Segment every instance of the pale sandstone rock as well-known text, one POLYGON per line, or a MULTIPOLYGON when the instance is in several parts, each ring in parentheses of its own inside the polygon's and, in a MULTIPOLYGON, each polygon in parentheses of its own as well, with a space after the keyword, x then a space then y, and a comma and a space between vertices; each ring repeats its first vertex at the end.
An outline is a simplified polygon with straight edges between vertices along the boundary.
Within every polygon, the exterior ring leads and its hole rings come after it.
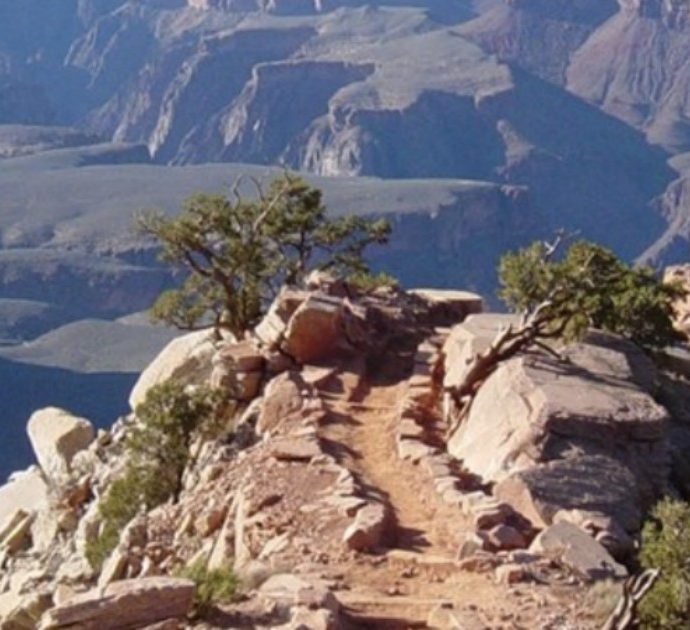
MULTIPOLYGON (((474 402, 468 419, 449 441, 449 451, 464 462, 466 467, 486 480, 499 481, 515 469, 528 468, 533 461, 547 459, 557 440, 583 440, 606 446, 619 444, 623 447, 634 442, 652 442, 661 440, 669 416, 635 380, 637 375, 630 366, 633 361, 645 362, 644 356, 630 344, 612 338, 610 347, 580 344, 571 352, 571 363, 561 363, 546 357, 519 357, 503 363, 481 388, 474 402)), ((650 364, 639 367, 654 375, 654 366, 650 364)))
POLYGON ((343 537, 343 541, 349 549, 359 551, 371 550, 378 546, 385 530, 387 515, 384 504, 371 502, 358 510, 354 521, 345 531, 343 537))
POLYGON ((40 467, 48 479, 57 486, 61 485, 70 476, 72 460, 77 453, 87 448, 95 438, 94 428, 88 420, 75 416, 65 410, 50 407, 35 412, 30 418, 27 425, 27 433, 40 467))
POLYGON ((0 486, 0 525, 8 519, 18 510, 29 512, 38 511, 49 507, 48 487, 43 476, 37 467, 32 467, 25 471, 14 473, 9 481, 4 485, 0 486))
POLYGON ((592 536, 599 542, 617 559, 625 558, 634 551, 635 541, 614 518, 604 513, 584 510, 560 510, 553 518, 553 523, 566 522, 574 524, 592 536))
POLYGON ((427 627, 433 630, 485 630, 486 626, 475 612, 467 610, 459 610, 455 608, 450 603, 446 605, 442 604, 433 609, 429 615, 427 621, 427 627))
POLYGON ((264 359, 256 343, 251 340, 244 340, 239 342, 226 344, 214 355, 212 361, 211 386, 228 390, 237 399, 247 401, 252 400, 258 395, 263 378, 264 359))
POLYGON ((301 304, 308 298, 309 292, 294 289, 289 287, 283 287, 278 296, 271 305, 267 313, 259 324, 254 328, 254 334, 263 346, 270 350, 273 350, 278 348, 285 332, 290 318, 301 304))
POLYGON ((401 459, 417 463, 426 458, 431 456, 437 452, 436 448, 426 444, 418 439, 410 439, 399 436, 396 440, 396 444, 398 455, 401 459))
POLYGON ((551 524, 558 511, 576 509, 600 512, 614 519, 630 532, 636 532, 641 524, 641 501, 635 478, 627 468, 610 457, 596 455, 575 457, 565 460, 559 460, 512 475, 495 486, 494 495, 511 505, 535 525, 542 528, 551 524))
POLYGON ((534 540, 530 548, 530 552, 552 556, 556 556, 567 566, 578 573, 582 577, 589 580, 596 580, 610 578, 622 578, 627 576, 627 570, 613 559, 605 548, 578 527, 570 523, 561 522, 546 529, 534 540))
POLYGON ((3 527, 0 533, 0 550, 6 550, 10 553, 15 553, 21 549, 25 544, 30 535, 31 526, 34 519, 34 514, 18 510, 13 517, 10 518, 3 527))
POLYGON ((20 594, 15 591, 11 591, 0 594, 0 627, 4 630, 35 630, 43 613, 51 606, 51 597, 49 593, 39 592, 20 594))
POLYGON ((193 582, 185 579, 164 577, 151 577, 114 582, 103 589, 95 589, 79 595, 48 611, 42 617, 40 626, 41 630, 51 630, 76 625, 82 630, 119 630, 139 627, 176 617, 183 617, 188 613, 191 606, 195 587, 193 582))
POLYGON ((292 357, 300 363, 312 363, 333 355, 343 343, 343 300, 322 294, 311 294, 299 307, 291 317, 284 335, 284 340, 281 347, 285 353, 292 357))
POLYGON ((325 609, 319 609, 313 610, 305 606, 298 606, 293 609, 290 621, 286 626, 286 630, 336 630, 339 626, 337 618, 332 611, 325 609))
POLYGON ((523 534, 513 527, 503 524, 498 524, 487 532, 486 537, 487 544, 496 550, 509 550, 522 549, 527 546, 527 542, 523 534))
POLYGON ((141 374, 130 395, 129 402, 132 411, 144 401, 148 392, 151 388, 168 380, 175 380, 185 384, 196 384, 208 381, 210 377, 212 366, 211 362, 215 349, 213 333, 207 330, 202 330, 183 335, 171 341, 148 366, 141 374))
POLYGON ((437 326, 450 325, 460 322, 470 315, 482 313, 483 307, 483 299, 477 294, 465 291, 436 289, 413 289, 408 292, 417 296, 427 303, 429 309, 431 322, 437 326))
POLYGON ((268 578, 257 591, 260 597, 271 601, 282 607, 290 608, 294 606, 305 606, 315 609, 325 609, 336 613, 340 607, 339 602, 325 584, 292 574, 275 574, 268 578))
POLYGON ((270 446, 270 452, 272 457, 281 461, 290 461, 307 462, 323 453, 318 442, 315 438, 305 437, 296 437, 288 436, 283 438, 276 438, 271 441, 270 446))
POLYGON ((466 533, 458 549, 457 558, 460 561, 473 556, 478 552, 485 550, 485 538, 477 533, 466 533))
MULTIPOLYGON (((486 481, 498 482, 540 466, 538 476, 546 481, 550 467, 560 460, 573 460, 573 464, 562 464, 564 472, 568 472, 571 484, 579 483, 576 476, 579 467, 585 475, 600 475, 606 470, 619 467, 628 470, 635 482, 631 484, 624 471, 616 472, 616 478, 624 479, 632 511, 638 498, 643 507, 652 503, 664 489, 670 466, 670 453, 664 436, 670 415, 651 397, 656 371, 650 360, 632 344, 613 336, 594 332, 586 343, 576 344, 565 351, 570 361, 564 363, 543 355, 519 356, 500 365, 479 390, 467 419, 449 440, 449 452, 462 461, 467 469, 486 481), (555 462, 542 467, 542 462, 555 462)), ((561 508, 600 509, 587 503, 610 503, 606 497, 584 497, 584 504, 578 504, 577 496, 562 505, 551 501, 550 516, 561 508)), ((599 484, 598 494, 607 494, 610 484, 599 484)), ((541 515, 541 524, 550 524, 549 514, 541 515)), ((534 510, 527 517, 535 518, 534 510)))
POLYGON ((128 563, 128 556, 127 551, 122 548, 119 544, 110 554, 103 564, 99 578, 98 583, 99 588, 103 588, 109 584, 125 577, 128 563))
POLYGON ((452 388, 463 380, 467 370, 468 363, 472 356, 487 349, 500 330, 512 325, 517 325, 519 319, 514 315, 488 313, 484 314, 471 315, 461 324, 453 327, 443 346, 443 354, 445 358, 445 367, 444 388, 452 388))

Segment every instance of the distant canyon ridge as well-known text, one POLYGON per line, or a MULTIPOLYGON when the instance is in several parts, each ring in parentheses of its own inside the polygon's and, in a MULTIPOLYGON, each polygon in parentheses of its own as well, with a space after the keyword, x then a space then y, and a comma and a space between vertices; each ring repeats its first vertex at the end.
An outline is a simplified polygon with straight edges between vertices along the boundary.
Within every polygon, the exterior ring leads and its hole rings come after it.
MULTIPOLYGON (((389 216, 395 227, 390 247, 372 252, 372 263, 400 277, 403 284, 465 287, 493 298, 499 254, 564 227, 614 248, 623 257, 662 266, 690 258, 690 0, 251 0, 0 0, 0 340, 0 367, 13 376, 15 396, 2 404, 1 443, 25 444, 21 431, 34 404, 64 404, 103 423, 125 408, 126 387, 173 332, 149 327, 141 312, 174 277, 156 262, 152 245, 138 241, 129 230, 133 211, 154 206, 173 213, 194 190, 226 190, 241 172, 265 179, 287 168, 298 171, 322 188, 331 211, 389 216), (112 395, 89 401, 87 378, 112 395), (38 390, 38 379, 59 385, 38 390)), ((13 448, 7 470, 16 466, 29 445, 13 448)))

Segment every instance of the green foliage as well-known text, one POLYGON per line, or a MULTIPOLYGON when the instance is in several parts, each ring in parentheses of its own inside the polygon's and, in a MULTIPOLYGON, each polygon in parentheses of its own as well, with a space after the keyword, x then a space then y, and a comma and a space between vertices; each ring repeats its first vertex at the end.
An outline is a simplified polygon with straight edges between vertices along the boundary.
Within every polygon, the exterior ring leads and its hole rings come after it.
POLYGON ((328 269, 341 277, 369 271, 362 254, 373 243, 387 243, 391 227, 386 220, 370 220, 355 216, 328 217, 321 192, 300 179, 287 174, 274 180, 265 192, 257 185, 258 200, 246 200, 237 195, 232 199, 222 195, 198 194, 187 200, 180 215, 169 219, 159 212, 148 213, 139 217, 137 223, 139 231, 156 239, 161 244, 161 259, 183 269, 188 275, 180 287, 162 294, 152 309, 153 318, 190 330, 211 323, 216 329, 226 328, 238 336, 257 322, 267 301, 275 295, 277 287, 283 284, 298 284, 312 268, 328 269))
POLYGON ((381 288, 389 287, 394 288, 399 286, 397 279, 389 274, 382 272, 376 274, 368 272, 358 272, 352 274, 347 278, 347 282, 354 287, 359 290, 366 293, 381 288))
POLYGON ((87 545, 87 558, 93 567, 99 567, 118 543, 120 532, 134 517, 142 506, 149 510, 178 495, 181 489, 182 476, 189 461, 191 441, 195 435, 214 435, 222 428, 225 399, 220 392, 201 387, 191 392, 172 380, 152 387, 145 400, 135 411, 138 422, 127 436, 127 464, 123 476, 113 482, 99 508, 103 523, 99 536, 87 545))
POLYGON ((658 504, 653 511, 652 518, 643 528, 640 561, 645 568, 661 568, 661 576, 653 588, 642 601, 640 607, 641 627, 648 629, 680 630, 690 627, 690 504, 675 500, 665 499, 658 504))
POLYGON ((236 597, 239 584, 238 578, 229 566, 218 569, 210 570, 205 560, 201 559, 177 572, 178 576, 192 580, 196 585, 193 614, 197 616, 202 617, 218 604, 233 601, 236 597))
POLYGON ((541 317, 549 323, 544 329, 545 337, 559 337, 569 341, 580 339, 591 326, 626 336, 644 347, 663 347, 678 338, 672 324, 672 303, 684 294, 680 286, 661 283, 649 268, 633 268, 622 262, 610 250, 590 242, 582 240, 573 244, 561 258, 555 259, 545 243, 538 242, 517 252, 506 254, 501 260, 499 274, 502 287, 501 296, 509 306, 517 310, 531 312, 541 305, 541 317))

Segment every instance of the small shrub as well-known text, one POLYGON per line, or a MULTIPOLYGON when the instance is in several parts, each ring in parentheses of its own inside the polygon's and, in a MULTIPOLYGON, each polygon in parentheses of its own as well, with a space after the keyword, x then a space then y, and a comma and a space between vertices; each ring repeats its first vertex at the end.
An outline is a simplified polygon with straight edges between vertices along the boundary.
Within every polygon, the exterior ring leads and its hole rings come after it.
POLYGON ((349 276, 347 280, 353 287, 365 293, 372 292, 380 288, 395 288, 399 286, 398 280, 390 274, 384 272, 380 272, 376 274, 365 271, 360 271, 349 276))
POLYGON ((647 629, 681 630, 690 627, 690 504, 678 500, 665 499, 656 506, 652 514, 652 518, 643 528, 640 558, 641 564, 646 568, 657 568, 661 570, 661 577, 640 604, 641 627, 647 629))
POLYGON ((223 422, 223 411, 224 397, 218 392, 202 387, 190 392, 174 381, 169 381, 151 388, 145 400, 136 410, 138 424, 129 434, 126 442, 128 462, 123 476, 112 483, 100 505, 99 510, 103 521, 99 536, 87 544, 86 554, 91 566, 98 570, 108 556, 118 544, 120 533, 142 507, 148 510, 155 508, 172 497, 176 499, 181 489, 183 473, 189 462, 191 443, 194 435, 200 434, 208 437, 218 433, 223 422))
POLYGON ((236 597, 239 584, 238 578, 229 566, 218 569, 209 569, 205 560, 201 559, 177 572, 178 576, 192 580, 196 585, 193 614, 197 616, 202 617, 218 604, 233 601, 236 597))

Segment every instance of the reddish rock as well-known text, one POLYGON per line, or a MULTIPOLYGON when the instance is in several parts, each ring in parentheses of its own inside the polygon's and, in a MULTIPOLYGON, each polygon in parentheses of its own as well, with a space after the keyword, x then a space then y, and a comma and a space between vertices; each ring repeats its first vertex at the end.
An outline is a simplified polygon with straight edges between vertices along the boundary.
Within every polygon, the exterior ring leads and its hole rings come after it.
POLYGON ((292 316, 285 331, 284 340, 281 346, 284 352, 302 364, 315 362, 327 357, 331 357, 342 345, 343 339, 343 300, 321 294, 311 294, 299 307, 292 316))

